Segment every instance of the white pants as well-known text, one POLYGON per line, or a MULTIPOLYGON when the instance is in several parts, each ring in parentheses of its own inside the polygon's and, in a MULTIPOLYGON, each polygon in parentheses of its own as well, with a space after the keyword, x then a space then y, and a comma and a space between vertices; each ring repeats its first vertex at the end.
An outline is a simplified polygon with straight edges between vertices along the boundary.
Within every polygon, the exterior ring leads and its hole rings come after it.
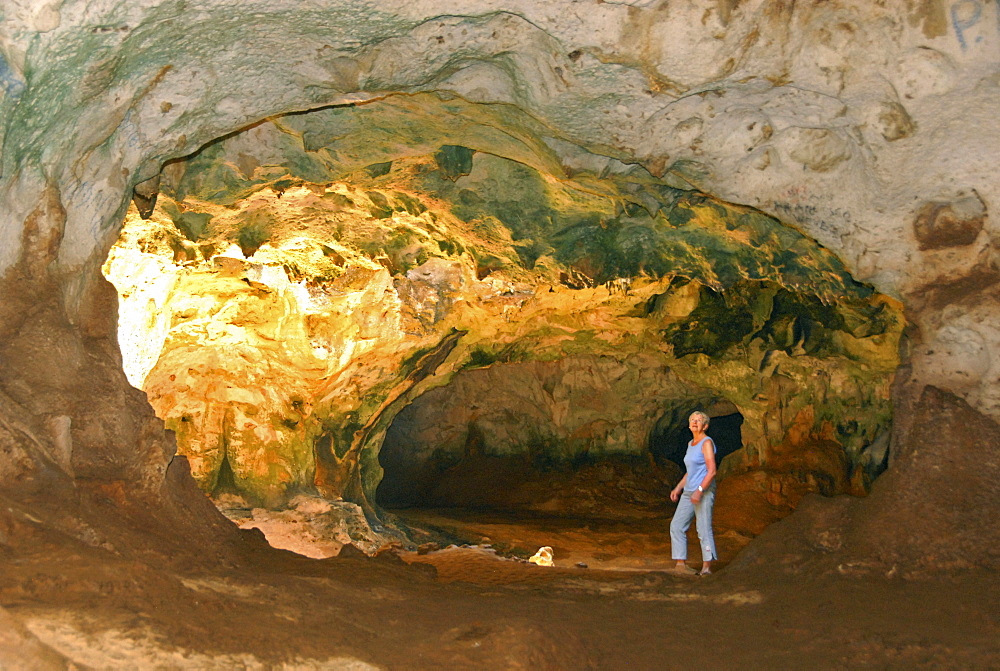
POLYGON ((712 517, 716 488, 714 481, 702 494, 701 501, 696 504, 691 501, 691 494, 687 492, 682 493, 670 525, 670 529, 672 549, 672 559, 679 561, 687 560, 687 531, 691 525, 692 517, 697 519, 696 526, 701 548, 703 561, 718 560, 712 527, 712 517))

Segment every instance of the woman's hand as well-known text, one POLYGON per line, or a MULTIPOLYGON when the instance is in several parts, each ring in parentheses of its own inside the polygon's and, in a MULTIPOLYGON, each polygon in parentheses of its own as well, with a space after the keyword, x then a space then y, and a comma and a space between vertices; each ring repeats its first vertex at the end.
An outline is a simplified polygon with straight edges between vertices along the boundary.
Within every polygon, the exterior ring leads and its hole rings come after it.
POLYGON ((695 504, 699 503, 702 497, 702 491, 696 490, 691 494, 691 501, 695 504))
POLYGON ((680 490, 676 489, 672 489, 670 493, 670 498, 672 502, 678 502, 680 497, 680 490))

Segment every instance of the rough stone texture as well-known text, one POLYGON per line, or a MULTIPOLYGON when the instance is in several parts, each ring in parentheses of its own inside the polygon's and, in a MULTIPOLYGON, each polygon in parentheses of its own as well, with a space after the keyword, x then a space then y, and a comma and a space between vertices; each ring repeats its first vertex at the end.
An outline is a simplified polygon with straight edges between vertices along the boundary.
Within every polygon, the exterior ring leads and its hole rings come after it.
MULTIPOLYGON (((115 238, 135 186, 155 177, 165 161, 189 154, 215 138, 281 113, 432 90, 518 108, 545 129, 543 143, 567 172, 600 154, 621 162, 637 161, 675 185, 688 184, 726 200, 753 205, 797 227, 842 258, 856 277, 903 301, 911 327, 908 378, 898 389, 899 400, 932 385, 966 400, 976 413, 1000 418, 1000 313, 997 309, 996 220, 986 215, 975 241, 961 247, 922 246, 912 224, 926 202, 952 202, 958 193, 977 193, 987 214, 998 199, 995 150, 1000 133, 996 5, 977 1, 873 4, 862 0, 787 3, 770 1, 587 3, 475 0, 453 3, 442 18, 438 2, 232 2, 38 3, 12 0, 0 19, 0 112, 3 146, 0 218, 0 272, 4 273, 0 311, 0 364, 3 368, 4 488, 68 487, 71 479, 97 479, 111 494, 131 484, 156 493, 173 448, 139 394, 127 387, 114 341, 114 296, 97 271, 115 238)), ((960 224, 960 241, 979 226, 960 224)), ((964 214, 939 223, 977 220, 964 214)))
POLYGON ((304 556, 319 559, 338 556, 344 547, 350 545, 364 553, 373 554, 386 544, 386 539, 374 531, 366 521, 364 512, 358 504, 332 501, 321 497, 300 495, 292 499, 284 509, 276 511, 251 507, 241 496, 223 495, 216 500, 221 511, 242 529, 259 529, 267 538, 268 544, 276 548, 289 550, 304 556))
POLYGON ((541 458, 570 461, 584 456, 641 455, 648 448, 648 438, 657 419, 675 403, 709 406, 712 392, 690 388, 653 357, 631 362, 607 358, 573 357, 551 362, 510 363, 461 373, 447 387, 433 390, 397 418, 393 426, 401 441, 409 443, 401 457, 421 462, 429 458, 425 451, 438 451, 446 461, 449 455, 459 456, 471 449, 495 456, 512 456, 533 448, 541 458))
POLYGON ((986 206, 977 193, 966 196, 959 196, 956 200, 949 202, 929 202, 920 209, 914 222, 914 231, 917 237, 921 251, 951 247, 959 247, 972 244, 982 230, 987 216, 986 206))
POLYGON ((912 406, 897 435, 901 449, 895 453, 888 477, 875 488, 848 547, 861 556, 871 554, 887 564, 916 565, 925 570, 979 566, 996 567, 1000 562, 1000 528, 991 522, 992 512, 982 502, 996 499, 1000 494, 1000 461, 996 449, 1000 442, 1000 425, 976 412, 964 400, 928 385, 912 406))
POLYGON ((763 562, 777 562, 793 571, 837 570, 842 573, 902 572, 909 578, 941 571, 960 571, 983 566, 994 570, 998 564, 997 543, 1000 538, 989 501, 998 495, 997 479, 1000 469, 995 447, 1000 443, 1000 427, 952 394, 927 386, 917 399, 911 399, 896 430, 895 443, 900 447, 887 474, 877 481, 870 496, 862 500, 841 498, 832 502, 813 499, 788 518, 768 529, 738 560, 736 569, 758 566, 763 562))
POLYGON ((75 668, 68 659, 43 643, 35 636, 20 621, 5 610, 0 609, 0 663, 4 668, 13 671, 53 671, 75 668))
MULTIPOLYGON (((221 562, 231 536, 192 489, 184 466, 166 469, 174 447, 140 395, 127 386, 114 338, 115 295, 98 274, 137 185, 157 176, 164 161, 189 154, 215 138, 281 113, 424 91, 450 91, 473 101, 514 105, 538 121, 561 164, 571 171, 592 154, 643 165, 676 185, 689 184, 729 201, 753 205, 802 230, 842 258, 856 277, 903 301, 910 325, 909 364, 895 394, 900 415, 918 410, 933 418, 941 407, 978 430, 960 450, 993 464, 995 420, 1000 417, 1000 312, 997 308, 996 217, 988 217, 998 198, 995 148, 1000 140, 997 6, 980 0, 873 3, 862 0, 812 2, 728 1, 538 2, 534 0, 459 0, 443 18, 438 0, 404 2, 182 1, 101 2, 8 0, 0 17, 0 273, 1 484, 8 517, 28 499, 39 503, 13 528, 11 543, 37 541, 38 529, 61 529, 98 566, 104 542, 141 554, 151 548, 196 546, 221 562), (925 203, 951 202, 975 191, 987 214, 971 244, 941 247, 934 231, 925 250, 912 225, 925 203), (139 529, 169 529, 185 543, 165 534, 141 535, 139 529), (908 403, 930 385, 922 406, 908 403), (127 525, 135 534, 113 538, 127 525)), ((885 481, 887 502, 920 488, 934 501, 934 529, 953 537, 952 512, 967 522, 953 549, 930 548, 946 565, 965 566, 972 547, 964 538, 995 539, 995 506, 989 498, 951 499, 949 478, 929 477, 926 462, 907 459, 925 436, 900 430, 891 450, 901 455, 899 478, 885 481)), ((451 638, 431 641, 471 664, 500 665, 503 650, 515 648, 518 663, 580 666, 585 653, 559 657, 554 633, 520 620, 485 636, 456 623, 451 638), (467 641, 479 635, 496 653, 484 664, 467 641)), ((819 532, 806 554, 871 550, 886 537, 891 558, 922 564, 923 533, 895 534, 873 517, 862 538, 819 532)), ((894 650, 846 658, 828 653, 821 664, 908 663, 906 639, 894 650)), ((857 511, 845 503, 812 506, 826 526, 842 528, 857 511)), ((939 648, 915 663, 983 663, 939 648)), ((839 651, 868 642, 847 636, 824 644, 839 651)), ((784 523, 789 530, 814 518, 795 515, 784 523)), ((978 217, 941 218, 943 229, 978 217)), ((979 225, 959 224, 961 242, 979 225)), ((980 553, 978 563, 997 565, 995 556, 980 553)), ((934 437, 938 424, 917 424, 934 437)))
MULTIPOLYGON (((765 215, 658 184, 650 175, 638 190, 618 180, 585 173, 554 183, 528 165, 451 145, 429 157, 410 156, 352 171, 331 158, 339 143, 326 147, 314 138, 338 131, 326 112, 271 122, 228 138, 173 170, 147 222, 133 212, 104 269, 121 294, 121 339, 127 371, 173 430, 199 484, 208 492, 236 491, 260 505, 280 506, 298 491, 317 488, 368 506, 386 463, 406 474, 454 460, 465 448, 470 405, 495 407, 493 420, 481 413, 484 455, 506 457, 530 454, 537 463, 581 464, 616 456, 646 464, 651 428, 665 416, 678 425, 692 409, 724 401, 747 417, 745 449, 726 462, 727 473, 767 466, 767 479, 796 471, 808 489, 842 493, 847 476, 857 470, 853 491, 862 492, 877 471, 870 468, 869 448, 889 427, 889 386, 901 323, 893 303, 852 281, 827 252, 765 215), (382 436, 401 409, 431 388, 421 407, 432 408, 411 434, 395 440, 413 454, 378 459, 382 436), (277 128, 293 122, 322 154, 309 158, 277 128), (813 468, 799 462, 830 444, 843 458, 813 468), (345 182, 303 183, 303 173, 327 179, 347 169, 345 182), (455 348, 443 356, 427 354, 444 343, 455 348)), ((333 119, 366 134, 376 118, 402 124, 399 107, 373 107, 359 119, 343 111, 333 119)), ((411 116, 426 114, 424 99, 408 108, 411 116)))
MULTIPOLYGON (((945 2, 872 6, 868 2, 779 3, 595 3, 577 13, 557 3, 467 1, 451 6, 445 19, 433 2, 376 5, 276 3, 252 8, 250 22, 236 6, 206 3, 197 10, 177 2, 145 2, 119 6, 13 3, 3 17, 4 225, 0 266, 7 268, 18 258, 20 230, 47 190, 56 187, 67 217, 58 263, 73 274, 104 256, 134 185, 155 176, 163 160, 189 153, 207 141, 275 113, 383 96, 394 91, 451 90, 476 101, 512 103, 548 124, 550 136, 622 158, 639 159, 657 174, 670 174, 732 201, 752 204, 794 223, 844 258, 859 279, 873 281, 882 292, 908 298, 931 284, 967 278, 992 256, 994 225, 987 219, 978 249, 956 254, 923 249, 907 230, 922 203, 974 189, 988 207, 997 197, 991 139, 998 135, 995 53, 998 47, 994 5, 972 2, 953 11, 945 2), (178 50, 178 44, 200 44, 198 50, 178 50)), ((924 381, 958 391, 983 412, 996 413, 984 390, 994 385, 989 370, 978 370, 963 390, 931 366, 924 381)), ((944 325, 914 313, 926 342, 949 338, 944 325)), ((983 338, 998 327, 994 317, 956 325, 983 338)), ((933 356, 918 347, 914 357, 933 356)))
POLYGON ((623 515, 626 508, 662 506, 670 477, 679 478, 675 465, 660 473, 654 466, 648 438, 661 415, 709 405, 715 396, 709 389, 695 390, 675 376, 657 357, 637 355, 624 360, 608 357, 568 357, 556 361, 501 364, 459 373, 449 385, 429 391, 395 417, 378 458, 385 473, 378 489, 379 501, 389 507, 401 505, 486 507, 541 511, 571 515, 599 515, 614 510, 623 515))

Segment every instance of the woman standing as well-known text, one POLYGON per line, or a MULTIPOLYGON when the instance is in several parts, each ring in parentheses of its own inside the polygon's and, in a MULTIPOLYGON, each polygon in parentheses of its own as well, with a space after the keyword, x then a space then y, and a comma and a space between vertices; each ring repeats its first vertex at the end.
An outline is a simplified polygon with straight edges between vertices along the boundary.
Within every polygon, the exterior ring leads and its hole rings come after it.
POLYGON ((704 412, 696 411, 689 416, 689 426, 694 438, 688 445, 684 460, 687 472, 670 494, 670 499, 678 504, 670 525, 672 557, 677 563, 674 570, 686 573, 696 573, 687 566, 687 533, 693 517, 697 518, 696 526, 701 546, 703 563, 700 575, 711 574, 711 563, 717 556, 712 527, 712 513, 716 489, 715 480, 716 470, 714 441, 705 434, 709 425, 709 418, 704 412))

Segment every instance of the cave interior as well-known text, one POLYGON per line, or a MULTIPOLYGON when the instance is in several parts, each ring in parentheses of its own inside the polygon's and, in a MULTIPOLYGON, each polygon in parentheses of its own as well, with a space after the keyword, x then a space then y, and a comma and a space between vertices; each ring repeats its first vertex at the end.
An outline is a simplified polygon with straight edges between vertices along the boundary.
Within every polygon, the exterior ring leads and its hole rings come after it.
MULTIPOLYGON (((134 3, 11 0, 0 26, 0 668, 659 668, 693 662, 724 667, 992 667, 1000 663, 1000 529, 994 520, 1000 498, 1000 278, 993 205, 1000 104, 1000 8, 979 0, 912 3, 627 0, 464 2, 444 13, 434 2, 148 0, 134 3), (682 475, 689 414, 707 412, 719 466, 714 524, 721 558, 710 577, 671 572, 669 491, 682 475), (548 545, 553 565, 531 556, 548 545)), ((701 558, 692 528, 689 559, 701 558)))
POLYGON ((689 413, 705 408, 713 418, 722 493, 716 518, 729 560, 765 527, 792 512, 805 494, 864 496, 885 464, 892 416, 890 390, 904 321, 897 302, 854 280, 841 260, 806 235, 751 207, 724 202, 683 184, 677 174, 658 179, 641 167, 575 147, 579 166, 567 171, 531 117, 505 105, 473 103, 439 94, 396 95, 371 103, 328 107, 262 120, 164 165, 153 191, 137 192, 103 270, 119 295, 119 339, 129 380, 147 393, 199 485, 241 528, 259 528, 280 547, 322 557, 349 543, 372 555, 387 546, 478 545, 483 536, 509 556, 529 556, 529 543, 466 527, 476 510, 506 516, 514 527, 575 518, 583 529, 599 520, 639 524, 628 551, 596 533, 586 550, 554 545, 555 557, 598 567, 624 565, 663 566, 670 490, 682 474, 689 413))

